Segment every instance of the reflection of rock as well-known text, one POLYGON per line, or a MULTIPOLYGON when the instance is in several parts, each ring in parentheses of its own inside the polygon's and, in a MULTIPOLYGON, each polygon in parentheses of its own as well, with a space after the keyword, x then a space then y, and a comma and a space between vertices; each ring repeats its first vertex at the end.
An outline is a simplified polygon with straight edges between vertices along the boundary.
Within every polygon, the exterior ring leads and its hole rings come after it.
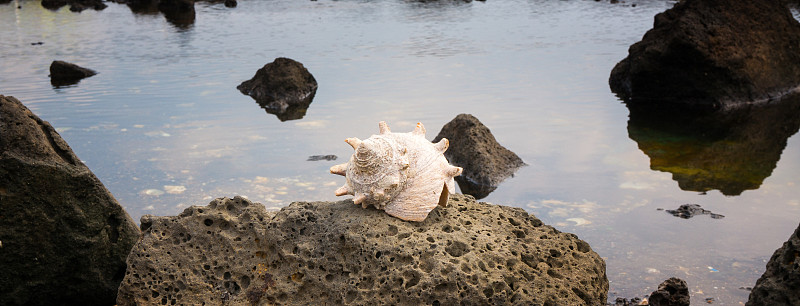
POLYGON ((712 213, 711 211, 703 209, 700 205, 696 204, 682 204, 678 209, 672 210, 666 210, 666 212, 676 217, 687 219, 691 218, 697 215, 708 215, 714 219, 720 219, 725 217, 719 214, 712 213))
POLYGON ((314 76, 300 63, 288 58, 276 58, 273 62, 267 64, 257 71, 252 79, 242 82, 237 88, 244 94, 250 96, 269 113, 278 115, 280 121, 299 119, 303 117, 315 94, 318 86, 314 76))
POLYGON ((127 256, 139 236, 139 231, 131 218, 103 185, 80 160, 50 124, 40 119, 15 98, 0 95, 0 199, 0 300, 2 305, 113 305, 119 285, 125 273, 127 256))
POLYGON ((179 27, 185 27, 193 24, 196 17, 194 5, 194 0, 160 0, 158 6, 159 11, 161 11, 169 22, 179 27))
POLYGON ((521 209, 476 202, 472 197, 456 194, 451 196, 448 206, 436 208, 424 222, 406 222, 374 209, 363 209, 349 200, 337 202, 295 202, 276 213, 267 213, 262 205, 243 198, 217 199, 207 206, 192 206, 176 217, 160 217, 146 216, 142 218, 143 237, 128 257, 129 268, 119 292, 118 305, 172 304, 243 305, 303 305, 311 303, 338 305, 456 305, 464 303, 480 305, 507 304, 530 305, 604 305, 608 288, 604 262, 589 245, 572 234, 559 232, 521 209))
POLYGON ((629 137, 638 143, 639 148, 650 157, 650 169, 672 173, 682 190, 702 192, 718 188, 724 195, 740 195, 744 190, 757 189, 766 177, 770 175, 777 163, 789 137, 797 132, 800 125, 800 95, 794 94, 786 97, 777 102, 707 115, 688 116, 663 111, 657 112, 630 106, 630 116, 628 127, 629 137))
POLYGON ((785 243, 779 248, 774 253, 766 265, 766 270, 762 276, 757 281, 750 294, 749 299, 746 305, 800 305, 800 225, 785 243))
POLYGON ((42 7, 52 10, 57 10, 64 6, 68 4, 70 5, 70 11, 76 12, 80 12, 86 9, 91 8, 97 10, 103 10, 108 6, 101 0, 42 0, 41 3, 42 7))
POLYGON ((50 68, 49 67, 50 72, 51 84, 57 87, 77 84, 81 79, 95 75, 97 73, 90 69, 84 68, 74 64, 58 60, 52 62, 50 68))
POLYGON ((690 296, 687 284, 684 280, 673 277, 666 280, 659 285, 657 290, 651 293, 649 300, 649 305, 656 306, 690 306, 690 296))
POLYGON ((708 109, 737 107, 751 101, 767 101, 779 96, 800 85, 800 52, 796 51, 800 43, 800 25, 793 17, 783 1, 686 0, 677 2, 674 7, 655 16, 654 26, 641 40, 630 47, 628 56, 616 65, 612 71, 609 82, 611 89, 629 103, 640 104, 683 104, 708 109))
POLYGON ((525 164, 518 156, 498 143, 488 128, 472 115, 466 114, 461 114, 445 125, 433 141, 437 142, 442 138, 447 138, 450 142, 450 148, 444 153, 450 163, 463 168, 463 174, 454 178, 458 183, 462 193, 472 195, 479 199, 485 197, 497 188, 502 181, 513 175, 517 169, 525 164))

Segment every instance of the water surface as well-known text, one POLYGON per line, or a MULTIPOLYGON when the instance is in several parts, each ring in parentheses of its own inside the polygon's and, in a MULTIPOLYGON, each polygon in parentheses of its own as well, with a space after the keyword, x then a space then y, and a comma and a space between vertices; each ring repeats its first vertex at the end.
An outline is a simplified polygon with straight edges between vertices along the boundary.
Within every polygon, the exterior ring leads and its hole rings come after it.
POLYGON ((712 297, 718 305, 739 305, 750 293, 739 287, 753 287, 771 253, 789 237, 800 219, 800 189, 795 186, 800 168, 800 144, 792 131, 765 136, 757 127, 771 122, 746 123, 705 138, 663 127, 652 119, 630 116, 629 110, 609 91, 607 80, 612 66, 627 55, 627 48, 651 28, 654 15, 672 6, 671 1, 643 1, 620 4, 593 1, 513 0, 479 2, 351 1, 241 0, 235 9, 220 4, 197 2, 195 23, 175 25, 158 13, 134 14, 127 6, 113 3, 104 11, 47 11, 36 1, 17 0, 0 8, 0 94, 17 97, 43 119, 49 121, 136 220, 145 214, 175 215, 190 205, 205 205, 215 197, 243 195, 274 210, 299 200, 339 200, 332 193, 344 180, 327 172, 329 167, 344 160, 353 150, 342 140, 347 137, 367 138, 378 131, 378 121, 387 121, 394 131, 410 131, 418 121, 426 125, 429 140, 458 113, 471 113, 489 127, 497 140, 528 163, 483 201, 523 208, 561 230, 575 233, 606 259, 611 298, 648 295, 662 281, 674 275, 688 281, 694 305, 712 297), (313 102, 301 120, 281 121, 234 88, 276 57, 288 57, 304 63, 320 84, 313 102), (100 72, 72 86, 53 88, 48 79, 48 66, 54 60, 65 60, 100 72), (658 209, 675 209, 686 203, 695 203, 726 218, 676 218, 658 209), (697 177, 746 177, 746 182, 733 189, 697 177), (310 155, 338 155, 338 160, 306 161, 310 155))

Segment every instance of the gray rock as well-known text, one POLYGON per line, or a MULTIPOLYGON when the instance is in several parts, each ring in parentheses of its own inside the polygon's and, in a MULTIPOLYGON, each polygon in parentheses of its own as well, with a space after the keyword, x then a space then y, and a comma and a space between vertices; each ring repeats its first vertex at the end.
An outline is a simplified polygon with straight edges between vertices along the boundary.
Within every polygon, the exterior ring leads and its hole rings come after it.
POLYGON ((153 304, 260 305, 283 304, 421 305, 488 304, 539 305, 601 305, 605 303, 608 286, 604 262, 589 245, 572 234, 559 232, 521 209, 476 202, 471 196, 451 195, 449 206, 436 208, 424 222, 405 222, 372 208, 363 209, 349 200, 337 202, 295 202, 275 214, 266 212, 262 205, 240 198, 215 200, 205 207, 190 207, 177 217, 158 217, 146 216, 142 218, 143 237, 128 258, 129 269, 120 290, 118 305, 153 304))
POLYGON ((93 70, 81 67, 71 63, 56 60, 52 62, 49 69, 50 71, 51 84, 54 86, 64 86, 78 83, 81 79, 92 76, 97 73, 93 70))
POLYGON ((0 301, 6 305, 112 305, 116 299, 117 289, 125 273, 125 259, 139 236, 139 231, 130 217, 102 184, 80 160, 50 124, 40 119, 15 98, 0 95, 0 200, 0 259, 0 301))
POLYGON ((483 198, 496 189, 501 182, 512 176, 518 168, 526 165, 516 154, 499 144, 489 129, 485 126, 475 117, 469 114, 460 114, 444 126, 432 142, 437 142, 442 138, 447 138, 450 142, 450 146, 444 154, 451 164, 463 168, 463 174, 454 178, 463 193, 472 195, 479 199, 483 198))
POLYGON ((609 81, 611 89, 631 105, 669 108, 664 105, 686 106, 706 111, 734 108, 756 102, 768 101, 795 89, 800 83, 800 52, 796 51, 800 43, 800 24, 792 16, 784 1, 693 0, 678 1, 674 7, 655 16, 654 26, 641 40, 630 47, 628 56, 613 68, 609 81))
POLYGON ((666 280, 659 285, 657 290, 651 293, 648 301, 650 306, 690 306, 690 296, 686 281, 673 277, 666 280))
POLYGON ((277 115, 281 121, 298 119, 302 118, 313 99, 318 86, 314 76, 300 63, 288 58, 277 58, 272 62, 267 64, 257 71, 252 79, 243 82, 236 88, 244 94, 250 96, 269 113, 277 115))
POLYGON ((749 299, 746 305, 800 305, 800 225, 785 243, 781 247, 776 250, 766 265, 766 270, 762 276, 758 279, 750 294, 749 299))

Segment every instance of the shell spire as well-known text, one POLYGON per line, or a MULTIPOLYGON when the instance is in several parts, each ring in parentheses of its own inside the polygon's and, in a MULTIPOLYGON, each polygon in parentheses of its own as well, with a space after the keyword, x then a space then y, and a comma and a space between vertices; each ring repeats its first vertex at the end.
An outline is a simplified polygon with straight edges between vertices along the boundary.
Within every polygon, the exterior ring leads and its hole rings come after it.
POLYGON ((439 206, 446 206, 449 194, 455 192, 453 177, 462 174, 462 168, 450 165, 443 154, 449 146, 449 141, 445 138, 435 144, 425 139, 425 129, 423 123, 417 123, 416 127, 411 133, 393 133, 386 122, 380 121, 379 126, 380 134, 361 140, 357 138, 349 138, 345 140, 354 150, 348 163, 332 166, 329 171, 333 174, 343 175, 347 178, 345 184, 334 192, 337 196, 354 195, 353 202, 365 208, 371 206, 383 210, 388 214, 407 221, 423 221, 432 210, 439 206))

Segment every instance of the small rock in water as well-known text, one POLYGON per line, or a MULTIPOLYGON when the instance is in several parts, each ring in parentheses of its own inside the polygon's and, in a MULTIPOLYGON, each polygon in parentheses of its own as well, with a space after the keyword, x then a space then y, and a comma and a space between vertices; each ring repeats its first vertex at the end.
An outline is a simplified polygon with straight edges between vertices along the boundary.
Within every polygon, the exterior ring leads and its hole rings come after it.
POLYGON ((308 157, 307 161, 317 161, 324 160, 329 161, 336 160, 338 157, 335 155, 314 155, 308 157))
POLYGON ((713 213, 711 211, 703 209, 700 205, 696 204, 682 204, 678 209, 674 210, 666 210, 666 212, 674 216, 679 217, 684 219, 688 219, 696 215, 703 215, 707 214, 713 219, 719 219, 724 218, 724 215, 713 213))

